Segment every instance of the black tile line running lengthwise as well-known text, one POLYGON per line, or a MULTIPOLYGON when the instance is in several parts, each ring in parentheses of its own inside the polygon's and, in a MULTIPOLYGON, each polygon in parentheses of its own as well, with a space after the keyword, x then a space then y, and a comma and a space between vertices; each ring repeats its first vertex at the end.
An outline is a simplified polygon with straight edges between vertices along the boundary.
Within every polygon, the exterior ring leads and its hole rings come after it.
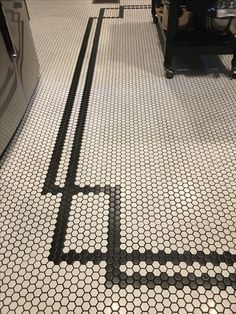
MULTIPOLYGON (((88 67, 86 79, 81 102, 79 115, 75 132, 69 164, 66 177, 65 189, 62 193, 62 197, 52 243, 49 259, 59 262, 63 253, 63 250, 66 232, 72 198, 75 193, 73 188, 75 180, 77 166, 80 154, 84 129, 90 94, 94 72, 98 47, 102 24, 105 9, 101 9, 99 15, 97 22, 91 54, 88 67)), ((82 65, 87 48, 90 33, 93 20, 89 19, 85 33, 85 35, 76 68, 67 102, 68 107, 68 111, 65 109, 63 117, 64 123, 61 123, 61 134, 58 134, 57 141, 58 146, 56 153, 53 153, 54 161, 52 157, 46 181, 44 187, 44 193, 50 192, 50 186, 54 186, 58 167, 59 167, 60 157, 62 152, 67 130, 74 101, 79 80, 82 65)))
POLYGON ((93 0, 93 4, 119 4, 120 2, 120 0, 93 0))
MULTIPOLYGON (((93 264, 98 264, 102 261, 106 261, 106 288, 116 284, 123 288, 129 285, 133 285, 136 289, 145 284, 150 289, 154 288, 156 285, 160 285, 163 289, 168 289, 169 286, 174 286, 178 289, 188 286, 192 289, 196 289, 200 286, 210 289, 211 287, 216 286, 220 289, 224 289, 228 286, 233 287, 236 291, 236 274, 230 274, 228 278, 218 274, 214 277, 209 277, 207 273, 199 277, 190 273, 185 277, 178 273, 171 277, 166 273, 162 273, 158 276, 148 272, 146 276, 142 276, 138 273, 134 273, 133 276, 129 276, 124 272, 120 272, 120 266, 126 264, 129 260, 138 265, 142 260, 151 265, 156 260, 163 266, 168 262, 178 265, 181 261, 191 266, 194 262, 204 265, 211 263, 216 266, 223 262, 228 265, 233 265, 236 261, 236 256, 228 252, 221 254, 214 252, 207 254, 200 252, 194 254, 185 251, 182 255, 175 250, 168 254, 163 251, 157 253, 147 250, 142 254, 138 250, 128 253, 120 248, 121 244, 120 216, 121 206, 120 193, 121 187, 117 186, 113 187, 109 186, 80 187, 75 185, 75 180, 82 142, 94 72, 100 37, 105 9, 101 9, 98 17, 91 54, 89 62, 82 100, 71 152, 70 161, 67 173, 65 186, 62 188, 55 185, 55 182, 70 119, 77 89, 92 27, 93 22, 95 18, 89 18, 78 58, 66 104, 48 171, 43 190, 43 194, 50 193, 54 194, 61 193, 62 196, 49 257, 56 265, 65 260, 69 265, 79 260, 82 265, 92 260, 93 264), (67 253, 63 252, 67 227, 72 199, 72 197, 80 192, 84 194, 92 193, 95 195, 102 193, 109 196, 107 253, 96 250, 92 253, 87 250, 83 250, 79 254, 75 250, 71 250, 67 253)), ((119 6, 119 18, 124 18, 124 9, 147 9, 147 6, 119 6)))
POLYGON ((44 185, 44 191, 49 191, 51 187, 54 187, 54 182, 55 182, 61 157, 66 136, 69 123, 70 120, 75 98, 78 85, 87 48, 90 34, 92 29, 93 19, 89 18, 83 39, 83 40, 78 58, 70 88, 67 100, 62 118, 59 129, 56 141, 48 170, 44 185))

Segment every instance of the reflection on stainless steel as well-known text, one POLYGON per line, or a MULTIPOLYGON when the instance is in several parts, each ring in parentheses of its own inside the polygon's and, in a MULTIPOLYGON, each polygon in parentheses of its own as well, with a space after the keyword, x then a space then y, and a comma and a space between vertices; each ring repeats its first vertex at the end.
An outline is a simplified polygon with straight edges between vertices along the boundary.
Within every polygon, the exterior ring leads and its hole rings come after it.
POLYGON ((38 79, 38 70, 39 66, 30 28, 27 10, 24 0, 20 0, 16 1, 12 0, 2 0, 2 2, 5 12, 6 19, 9 27, 16 51, 17 56, 16 60, 26 98, 27 101, 29 101, 38 79))
POLYGON ((15 59, 17 55, 16 54, 15 46, 14 46, 10 31, 8 25, 8 24, 6 20, 6 16, 4 10, 5 9, 1 6, 0 12, 1 28, 2 33, 6 48, 8 52, 10 58, 13 62, 14 57, 15 59))
POLYGON ((11 138, 21 119, 23 114, 26 109, 27 105, 23 92, 18 74, 16 70, 16 64, 10 61, 8 52, 5 46, 5 42, 4 41, 1 32, 0 34, 0 70, 1 68, 0 77, 0 153, 2 153, 5 147, 11 138))
POLYGON ((0 0, 0 153, 1 155, 8 142, 14 133, 27 107, 27 105, 37 84, 39 73, 39 66, 30 28, 29 22, 29 18, 25 0, 0 0))

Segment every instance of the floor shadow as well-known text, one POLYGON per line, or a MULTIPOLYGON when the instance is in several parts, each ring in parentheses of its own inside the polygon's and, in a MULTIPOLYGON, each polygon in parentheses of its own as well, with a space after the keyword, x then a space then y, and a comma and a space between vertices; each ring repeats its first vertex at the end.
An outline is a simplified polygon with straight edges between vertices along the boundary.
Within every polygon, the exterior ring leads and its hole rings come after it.
POLYGON ((182 74, 188 76, 207 76, 212 75, 215 77, 219 77, 223 75, 224 76, 229 77, 229 72, 230 70, 218 55, 216 56, 192 56, 184 57, 180 56, 173 58, 173 64, 175 71, 176 75, 180 75, 182 74))

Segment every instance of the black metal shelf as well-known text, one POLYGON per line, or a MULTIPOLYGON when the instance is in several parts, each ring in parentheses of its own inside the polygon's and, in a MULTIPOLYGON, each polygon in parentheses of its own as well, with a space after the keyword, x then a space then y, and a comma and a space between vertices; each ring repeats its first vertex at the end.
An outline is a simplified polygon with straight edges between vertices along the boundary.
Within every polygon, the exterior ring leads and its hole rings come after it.
POLYGON ((232 69, 231 71, 232 77, 236 78, 236 38, 231 34, 224 35, 219 35, 202 30, 179 31, 178 24, 178 14, 181 1, 175 0, 170 0, 169 14, 167 31, 163 31, 161 20, 158 16, 155 15, 155 0, 152 3, 152 10, 153 20, 156 24, 164 56, 164 66, 167 78, 173 78, 174 73, 171 67, 172 65, 172 58, 176 56, 197 55, 222 55, 226 54, 233 55, 232 65, 232 69))

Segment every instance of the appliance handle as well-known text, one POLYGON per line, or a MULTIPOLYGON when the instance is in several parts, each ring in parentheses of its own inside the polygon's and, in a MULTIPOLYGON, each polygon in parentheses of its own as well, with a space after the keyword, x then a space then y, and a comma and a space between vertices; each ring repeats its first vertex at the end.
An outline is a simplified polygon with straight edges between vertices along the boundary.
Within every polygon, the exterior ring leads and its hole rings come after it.
POLYGON ((3 38, 5 43, 6 48, 8 52, 11 62, 13 62, 17 55, 12 39, 10 31, 7 23, 5 14, 4 9, 0 0, 0 30, 2 33, 3 38))

